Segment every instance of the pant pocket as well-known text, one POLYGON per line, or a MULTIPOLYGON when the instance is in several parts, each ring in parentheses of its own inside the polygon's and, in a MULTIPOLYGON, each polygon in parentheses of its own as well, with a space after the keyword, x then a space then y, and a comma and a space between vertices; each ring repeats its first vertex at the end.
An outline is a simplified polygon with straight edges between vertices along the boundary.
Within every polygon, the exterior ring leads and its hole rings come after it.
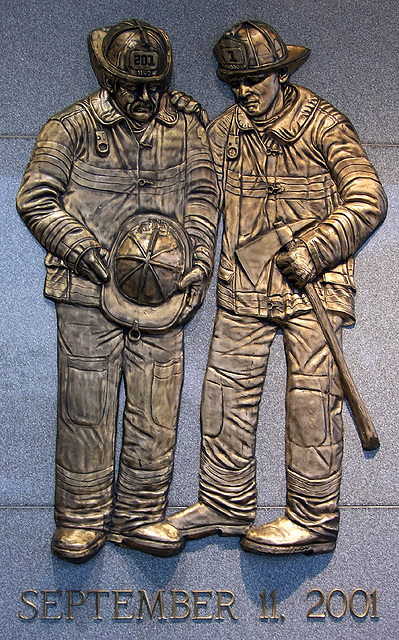
POLYGON ((154 362, 151 392, 151 409, 153 421, 159 425, 171 429, 175 428, 177 420, 177 415, 179 407, 181 389, 183 378, 183 358, 165 363, 154 362))
POLYGON ((201 417, 202 433, 204 436, 217 437, 221 433, 223 425, 223 410, 224 402, 222 385, 218 375, 210 370, 208 370, 203 389, 201 407, 201 417))
POLYGON ((61 408, 73 424, 84 426, 96 426, 100 424, 104 416, 107 399, 108 367, 108 357, 94 358, 84 358, 73 356, 68 356, 64 382, 64 391, 61 408))

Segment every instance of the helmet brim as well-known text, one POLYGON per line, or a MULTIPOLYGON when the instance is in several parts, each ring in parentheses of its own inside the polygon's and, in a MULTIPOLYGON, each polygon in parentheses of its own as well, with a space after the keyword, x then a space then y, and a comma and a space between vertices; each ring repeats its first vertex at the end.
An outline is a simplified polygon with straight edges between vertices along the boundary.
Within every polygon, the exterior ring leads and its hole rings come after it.
POLYGON ((256 75, 267 74, 286 67, 291 76, 298 68, 304 64, 309 57, 311 52, 309 48, 297 45, 286 45, 287 49, 287 55, 282 59, 277 62, 244 69, 226 69, 219 66, 217 73, 218 77, 223 81, 228 83, 234 78, 250 77, 256 75))

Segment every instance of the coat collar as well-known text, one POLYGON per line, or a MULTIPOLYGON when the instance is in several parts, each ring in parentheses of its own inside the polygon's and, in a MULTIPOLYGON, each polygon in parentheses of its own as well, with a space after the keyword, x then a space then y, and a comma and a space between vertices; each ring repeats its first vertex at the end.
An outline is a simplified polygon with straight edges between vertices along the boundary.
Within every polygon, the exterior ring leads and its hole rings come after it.
MULTIPOLYGON (((101 89, 88 97, 88 102, 95 117, 102 125, 111 125, 118 121, 127 119, 118 109, 106 89, 101 89)), ((166 92, 161 98, 160 108, 155 117, 156 120, 167 126, 174 126, 177 122, 178 118, 178 114, 175 108, 170 104, 168 95, 166 92)))
MULTIPOLYGON (((309 123, 321 99, 315 94, 305 88, 288 84, 285 89, 284 100, 284 106, 282 110, 270 119, 266 127, 265 132, 282 144, 289 144, 295 142, 302 134, 304 130, 309 123)), ((236 121, 238 128, 244 131, 254 130, 256 128, 253 122, 242 109, 236 104, 236 121)))

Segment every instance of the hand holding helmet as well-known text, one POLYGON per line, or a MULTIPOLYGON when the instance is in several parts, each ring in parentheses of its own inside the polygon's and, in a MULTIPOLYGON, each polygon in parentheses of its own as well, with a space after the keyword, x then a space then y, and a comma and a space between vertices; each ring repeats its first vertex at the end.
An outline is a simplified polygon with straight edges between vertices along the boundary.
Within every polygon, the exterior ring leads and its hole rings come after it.
POLYGON ((109 273, 106 265, 104 261, 108 254, 108 250, 101 248, 89 248, 84 252, 75 265, 75 269, 78 274, 95 284, 101 284, 108 281, 109 277, 109 273))
POLYGON ((209 281, 206 271, 202 265, 197 264, 183 276, 178 285, 180 290, 185 290, 190 287, 187 301, 178 319, 178 324, 182 325, 188 322, 195 314, 204 301, 205 296, 209 281))

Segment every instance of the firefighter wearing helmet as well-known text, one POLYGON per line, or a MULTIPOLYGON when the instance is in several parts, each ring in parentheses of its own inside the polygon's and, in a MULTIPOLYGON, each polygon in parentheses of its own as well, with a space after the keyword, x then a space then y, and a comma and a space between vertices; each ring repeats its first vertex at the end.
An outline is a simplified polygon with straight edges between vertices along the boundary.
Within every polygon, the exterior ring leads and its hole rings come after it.
MULTIPOLYGON (((205 115, 199 108, 179 110, 172 104, 168 90, 172 69, 172 49, 166 33, 140 20, 129 20, 108 28, 95 29, 88 38, 91 65, 102 88, 51 118, 40 133, 18 195, 17 206, 22 219, 47 252, 45 295, 56 303, 58 330, 58 428, 56 462, 55 531, 52 542, 53 553, 72 562, 85 562, 103 546, 107 536, 116 544, 131 547, 151 550, 151 538, 157 539, 157 523, 164 517, 173 464, 177 418, 183 374, 183 326, 201 305, 212 270, 217 219, 217 187, 203 121, 205 115), (119 391, 122 378, 126 392, 119 474, 115 480, 115 438, 119 391)), ((155 552, 165 556, 175 552, 175 530, 170 526, 170 539, 166 535, 155 552)))
POLYGON ((336 365, 303 287, 312 281, 321 298, 340 342, 342 326, 354 323, 353 256, 385 218, 387 202, 382 186, 349 120, 330 104, 307 89, 290 83, 290 75, 307 60, 310 52, 306 47, 287 45, 273 28, 260 21, 243 21, 225 32, 215 47, 219 78, 230 85, 236 103, 215 119, 207 129, 222 192, 224 231, 218 281, 218 309, 202 395, 202 437, 199 502, 167 520, 180 532, 180 549, 186 540, 216 533, 244 536, 241 543, 246 551, 275 554, 330 552, 335 548, 339 519, 339 499, 343 445, 342 390, 336 365), (286 464, 287 498, 285 515, 270 524, 251 526, 256 512, 255 439, 259 407, 270 348, 277 331, 283 332, 287 364, 286 418, 286 464))

